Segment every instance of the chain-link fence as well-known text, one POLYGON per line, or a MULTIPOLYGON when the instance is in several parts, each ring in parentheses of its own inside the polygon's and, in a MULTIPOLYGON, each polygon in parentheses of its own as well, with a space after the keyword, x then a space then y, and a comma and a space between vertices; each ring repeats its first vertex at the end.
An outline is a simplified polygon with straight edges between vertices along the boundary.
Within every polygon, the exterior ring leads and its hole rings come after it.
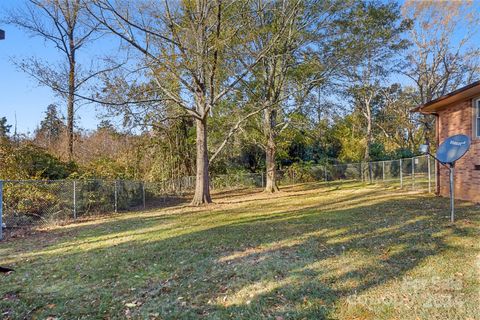
MULTIPOLYGON (((43 181, 34 180, 22 181, 0 181, 0 220, 9 230, 29 226, 57 224, 87 217, 153 207, 161 207, 181 200, 184 196, 193 192, 195 187, 195 176, 190 176, 178 179, 160 182, 89 180, 65 180, 43 181)), ((436 182, 435 161, 429 155, 411 158, 377 162, 298 167, 292 166, 286 170, 277 170, 277 181, 279 185, 324 181, 325 182, 346 180, 373 183, 383 183, 413 190, 421 190, 432 192, 436 182)), ((239 173, 226 175, 216 175, 211 178, 211 190, 223 190, 265 186, 265 173, 239 173)))
POLYGON ((395 160, 370 162, 366 163, 332 164, 319 166, 303 167, 290 167, 289 169, 277 172, 277 181, 281 185, 321 181, 360 181, 368 183, 382 183, 397 186, 403 189, 415 190, 431 192, 436 184, 436 171, 435 160, 429 155, 395 160))

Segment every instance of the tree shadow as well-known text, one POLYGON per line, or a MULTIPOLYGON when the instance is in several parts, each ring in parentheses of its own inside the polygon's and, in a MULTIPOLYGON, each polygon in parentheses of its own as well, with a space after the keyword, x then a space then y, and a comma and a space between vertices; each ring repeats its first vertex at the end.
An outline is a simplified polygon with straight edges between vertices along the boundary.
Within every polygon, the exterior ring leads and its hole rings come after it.
MULTIPOLYGON (((119 237, 125 240, 92 248, 75 250, 75 242, 69 244, 71 250, 58 251, 46 249, 30 262, 16 266, 18 272, 9 282, 28 273, 31 278, 48 279, 48 286, 56 288, 76 288, 72 291, 64 289, 50 291, 41 283, 33 284, 31 288, 19 289, 18 295, 27 297, 40 305, 38 316, 44 316, 56 310, 47 309, 47 305, 69 306, 56 312, 67 318, 84 314, 83 303, 89 303, 96 315, 107 315, 114 318, 125 316, 125 301, 140 301, 139 307, 129 311, 129 316, 136 318, 148 318, 152 313, 164 318, 210 318, 214 319, 247 318, 321 319, 331 317, 340 301, 405 275, 427 259, 451 248, 446 238, 452 234, 459 236, 475 236, 475 229, 467 223, 460 223, 457 227, 448 229, 446 216, 447 200, 428 197, 386 197, 369 204, 370 192, 355 200, 355 195, 344 197, 346 202, 354 200, 349 206, 325 210, 325 204, 282 211, 265 216, 234 219, 219 225, 208 222, 212 215, 208 210, 197 218, 207 220, 191 230, 177 226, 170 228, 150 228, 170 222, 171 217, 161 221, 153 217, 144 219, 106 222, 102 229, 104 238, 93 240, 101 243, 119 237), (132 234, 118 236, 118 231, 133 230, 132 234), (53 280, 45 274, 61 274, 53 280)), ((480 211, 467 203, 458 208, 457 216, 459 220, 479 220, 480 211)), ((69 249, 61 243, 54 248, 69 249)))

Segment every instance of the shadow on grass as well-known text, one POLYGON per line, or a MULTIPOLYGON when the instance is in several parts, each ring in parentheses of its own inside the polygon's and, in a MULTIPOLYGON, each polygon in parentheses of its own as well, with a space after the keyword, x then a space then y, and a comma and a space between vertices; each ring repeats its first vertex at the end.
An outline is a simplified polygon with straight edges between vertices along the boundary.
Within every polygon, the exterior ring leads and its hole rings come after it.
MULTIPOLYGON (((146 210, 155 210, 173 207, 183 205, 189 204, 191 195, 187 194, 182 196, 173 195, 152 197, 146 200, 146 210)), ((144 208, 140 206, 136 209, 141 210, 144 208)))
MULTIPOLYGON (((78 237, 105 237, 90 240, 97 243, 116 238, 124 240, 96 248, 60 252, 45 250, 35 259, 16 266, 18 272, 8 278, 0 292, 18 297, 15 301, 2 300, 1 307, 15 317, 60 315, 67 318, 75 318, 83 316, 120 318, 124 317, 147 318, 153 314, 165 318, 231 318, 254 319, 280 317, 286 319, 319 319, 332 317, 338 301, 403 276, 428 258, 449 249, 446 238, 449 232, 462 236, 474 236, 468 225, 446 230, 446 200, 426 197, 381 197, 373 192, 333 199, 317 206, 307 206, 294 210, 285 210, 259 217, 253 215, 225 221, 212 221, 216 215, 207 211, 200 212, 198 217, 181 215, 149 217, 103 222, 100 229, 86 231, 78 237), (22 283, 26 273, 32 279, 27 287, 22 283), (124 303, 133 301, 136 307, 126 308, 124 303), (178 224, 172 227, 160 226, 173 222, 178 224), (197 219, 206 221, 194 228, 197 219), (342 202, 352 201, 348 207, 342 207, 342 202), (339 208, 323 210, 336 203, 339 208), (371 198, 378 196, 377 202, 370 204, 371 198), (118 232, 130 231, 128 236, 118 232)), ((458 219, 479 219, 479 212, 467 204, 458 209, 458 219)), ((55 248, 75 248, 75 242, 68 244, 59 242, 55 248)), ((236 208, 237 213, 248 208, 236 208)), ((227 216, 232 210, 228 211, 220 214, 227 216)))

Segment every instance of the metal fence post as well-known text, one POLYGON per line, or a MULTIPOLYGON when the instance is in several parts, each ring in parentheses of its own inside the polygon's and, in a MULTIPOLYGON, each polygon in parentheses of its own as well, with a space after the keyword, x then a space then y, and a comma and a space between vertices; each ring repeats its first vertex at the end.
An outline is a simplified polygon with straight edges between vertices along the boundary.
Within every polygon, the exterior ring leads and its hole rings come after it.
POLYGON ((364 182, 364 177, 363 166, 363 162, 360 162, 360 173, 361 181, 364 182))
POLYGON ((431 162, 430 155, 427 155, 427 163, 428 179, 428 192, 431 193, 431 162))
POLYGON ((261 172, 261 186, 263 189, 264 185, 264 174, 265 173, 261 172))
POLYGON ((369 183, 373 183, 373 177, 374 179, 373 175, 372 162, 368 162, 368 167, 369 173, 368 171, 369 177, 369 183))
POLYGON ((142 191, 143 205, 144 210, 146 207, 146 203, 145 188, 145 182, 142 182, 142 191))
POLYGON ((415 159, 413 156, 411 160, 412 162, 412 190, 415 190, 415 159))
MULTIPOLYGON (((162 184, 162 202, 165 203, 166 201, 166 196, 167 190, 166 190, 167 188, 166 181, 163 181, 162 184)), ((212 190, 213 188, 213 182, 212 184, 212 190)))
POLYGON ((326 183, 328 181, 327 176, 327 170, 325 165, 324 168, 324 179, 326 183))
POLYGON ((74 179, 73 184, 73 218, 75 221, 77 217, 76 202, 76 182, 74 179))
POLYGON ((382 180, 385 181, 385 161, 382 161, 382 180))
POLYGON ((115 200, 114 207, 114 212, 117 213, 117 203, 118 195, 117 186, 117 182, 115 179, 114 184, 114 202, 115 200))
POLYGON ((3 182, 4 181, 0 180, 0 240, 4 239, 3 238, 3 182))
POLYGON ((400 188, 403 188, 403 168, 402 159, 400 159, 399 165, 400 181, 400 188))

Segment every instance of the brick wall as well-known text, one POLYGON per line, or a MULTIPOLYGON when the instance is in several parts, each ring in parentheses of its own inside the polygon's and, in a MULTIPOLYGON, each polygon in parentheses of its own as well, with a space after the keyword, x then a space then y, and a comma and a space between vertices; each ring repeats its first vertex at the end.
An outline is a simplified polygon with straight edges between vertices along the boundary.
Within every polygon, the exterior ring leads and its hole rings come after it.
MULTIPOLYGON (((475 165, 480 165, 480 139, 473 138, 471 147, 468 153, 455 164, 455 199, 461 199, 480 203, 480 170, 475 170, 475 165)), ((439 116, 439 139, 441 144, 448 136, 459 134, 464 134, 473 137, 473 114, 472 99, 458 102, 450 106, 446 109, 438 112, 439 116)), ((440 166, 440 195, 449 197, 449 170, 443 166, 440 166)))

